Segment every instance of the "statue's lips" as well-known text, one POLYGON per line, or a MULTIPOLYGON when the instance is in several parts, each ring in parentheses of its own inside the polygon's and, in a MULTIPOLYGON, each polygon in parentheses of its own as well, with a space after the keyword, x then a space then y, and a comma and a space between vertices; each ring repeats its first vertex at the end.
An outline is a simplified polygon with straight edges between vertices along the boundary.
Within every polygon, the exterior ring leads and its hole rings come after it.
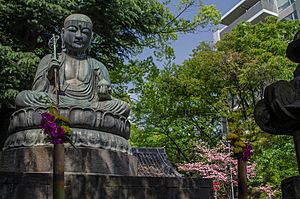
POLYGON ((74 44, 82 46, 80 45, 83 45, 83 41, 79 40, 75 40, 74 43, 74 44))

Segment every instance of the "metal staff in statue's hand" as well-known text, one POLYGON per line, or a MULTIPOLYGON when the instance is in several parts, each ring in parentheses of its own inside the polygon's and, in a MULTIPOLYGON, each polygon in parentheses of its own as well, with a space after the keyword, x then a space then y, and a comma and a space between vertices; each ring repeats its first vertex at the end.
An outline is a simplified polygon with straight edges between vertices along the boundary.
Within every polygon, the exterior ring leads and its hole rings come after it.
POLYGON ((50 48, 54 49, 53 50, 53 53, 52 58, 49 64, 50 64, 50 66, 48 72, 48 77, 49 81, 53 84, 54 82, 55 90, 55 94, 57 97, 57 106, 59 103, 59 93, 60 89, 59 84, 59 73, 58 75, 59 69, 61 64, 57 58, 57 52, 56 50, 57 46, 57 42, 59 38, 59 36, 53 34, 52 38, 50 39, 48 44, 50 48))

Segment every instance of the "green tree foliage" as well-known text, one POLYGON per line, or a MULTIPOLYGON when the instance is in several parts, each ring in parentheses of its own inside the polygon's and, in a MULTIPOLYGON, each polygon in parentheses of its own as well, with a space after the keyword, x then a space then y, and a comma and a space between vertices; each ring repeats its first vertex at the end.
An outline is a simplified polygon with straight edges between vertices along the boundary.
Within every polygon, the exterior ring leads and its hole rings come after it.
POLYGON ((271 189, 275 196, 275 198, 281 198, 280 185, 282 180, 288 177, 299 175, 298 174, 295 149, 292 137, 288 136, 265 135, 256 142, 254 161, 256 164, 256 177, 251 179, 249 183, 252 188, 253 192, 255 192, 256 188, 262 186, 267 185, 271 187, 271 189))
POLYGON ((280 79, 289 80, 293 79, 293 72, 297 65, 286 58, 285 52, 287 45, 293 38, 295 33, 299 30, 300 26, 299 21, 287 21, 279 22, 274 18, 268 18, 265 23, 261 23, 254 25, 247 23, 242 23, 230 33, 225 36, 217 45, 219 51, 233 51, 247 56, 248 60, 241 65, 236 72, 236 76, 239 83, 239 89, 242 95, 238 95, 234 98, 240 99, 244 99, 244 105, 240 110, 244 112, 244 121, 238 117, 237 123, 231 122, 231 128, 242 128, 242 131, 247 132, 246 136, 253 143, 254 153, 253 161, 257 164, 257 177, 251 181, 252 186, 256 187, 266 184, 272 186, 274 190, 280 190, 280 184, 283 179, 297 174, 296 160, 293 141, 291 137, 283 136, 274 136, 263 133, 261 131, 254 122, 253 113, 253 106, 258 100, 262 98, 264 88, 271 83, 280 79), (285 161, 288 156, 290 161, 285 161))
POLYGON ((7 46, 0 46, 0 64, 1 68, 0 73, 0 109, 2 105, 9 107, 14 104, 13 100, 16 95, 19 91, 17 89, 21 87, 25 88, 30 89, 30 84, 26 84, 21 80, 33 79, 34 72, 32 73, 38 63, 39 59, 32 53, 28 52, 26 53, 13 51, 11 47, 7 46))
MULTIPOLYGON (((150 80, 145 84, 143 89, 139 96, 139 101, 135 104, 134 109, 135 122, 139 129, 138 133, 133 131, 131 139, 135 146, 163 144, 166 148, 171 160, 175 162, 193 161, 196 157, 193 150, 199 142, 206 141, 212 144, 216 143, 216 138, 219 133, 219 129, 216 129, 216 121, 212 114, 218 111, 210 102, 214 97, 214 93, 215 87, 207 89, 204 83, 207 79, 197 78, 200 76, 205 77, 209 73, 214 74, 214 71, 210 69, 219 69, 215 67, 218 61, 217 59, 210 59, 203 54, 206 59, 198 59, 199 62, 203 62, 211 67, 206 71, 200 70, 201 65, 196 62, 187 71, 185 66, 171 68, 160 71, 159 75, 150 80), (210 96, 212 99, 204 98, 204 96, 210 96)), ((216 85, 215 82, 210 82, 210 85, 216 85)), ((216 55, 220 54, 216 52, 216 55)))
MULTIPOLYGON (((261 131, 254 121, 253 112, 256 102, 263 97, 263 89, 269 84, 280 79, 291 79, 296 65, 285 57, 285 50, 288 43, 292 40, 294 35, 300 28, 300 21, 286 21, 278 22, 273 18, 268 18, 266 22, 253 25, 249 23, 241 23, 217 43, 215 51, 208 44, 202 43, 194 51, 193 57, 185 62, 180 66, 173 66, 165 69, 155 78, 148 81, 135 108, 136 117, 140 135, 151 145, 162 141, 167 148, 171 148, 172 142, 165 142, 161 139, 153 138, 151 132, 156 132, 155 136, 166 137, 164 131, 167 129, 172 138, 181 149, 189 161, 196 161, 194 148, 185 149, 186 146, 191 147, 206 140, 212 146, 221 138, 220 132, 223 122, 226 117, 228 130, 242 132, 245 138, 252 142, 254 150, 254 155, 252 161, 257 163, 257 178, 251 182, 253 186, 270 185, 277 190, 280 186, 280 180, 296 173, 296 162, 291 139, 285 137, 271 136, 261 131), (266 159, 270 161, 271 169, 267 169, 266 159), (288 156, 290 163, 285 163, 288 156), (272 155, 277 157, 272 159, 272 155)), ((176 162, 184 162, 184 158, 174 156, 170 158, 176 162)), ((140 140, 133 138, 133 142, 137 145, 140 140)), ((175 155, 175 150, 168 155, 175 155)))
POLYGON ((163 88, 162 75, 160 74, 159 76, 155 77, 146 83, 142 91, 139 96, 140 99, 133 108, 134 113, 134 122, 137 126, 135 130, 132 131, 131 136, 132 134, 131 140, 134 146, 165 146, 172 161, 176 162, 182 160, 188 161, 191 154, 189 154, 190 149, 195 147, 191 136, 186 136, 185 133, 192 133, 191 129, 187 129, 186 122, 184 119, 178 119, 175 110, 176 105, 167 92, 163 88))

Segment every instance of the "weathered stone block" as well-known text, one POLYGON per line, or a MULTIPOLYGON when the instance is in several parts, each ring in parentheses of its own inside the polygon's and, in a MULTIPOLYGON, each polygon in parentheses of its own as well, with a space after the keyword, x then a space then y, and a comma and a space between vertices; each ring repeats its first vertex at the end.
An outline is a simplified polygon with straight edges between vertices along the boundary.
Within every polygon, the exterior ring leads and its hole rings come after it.
POLYGON ((285 199, 300 199, 300 176, 294 176, 289 178, 288 178, 282 181, 281 185, 282 193, 282 198, 285 199))
MULTIPOLYGON (((192 178, 148 177, 122 176, 114 176, 94 174, 75 174, 65 173, 65 198, 68 199, 148 199, 197 199, 201 198, 206 199, 213 199, 212 181, 208 179, 192 178)), ((52 198, 52 173, 18 173, 0 172, 0 199, 48 199, 52 198)))
MULTIPOLYGON (((65 147, 65 172, 90 173, 94 173, 118 175, 124 175, 128 176, 133 175, 137 175, 137 160, 135 156, 120 152, 95 148, 85 147, 77 147, 77 150, 71 147, 65 147)), ((24 147, 5 150, 0 152, 0 171, 7 172, 52 172, 52 157, 53 146, 36 146, 34 147, 24 147)))

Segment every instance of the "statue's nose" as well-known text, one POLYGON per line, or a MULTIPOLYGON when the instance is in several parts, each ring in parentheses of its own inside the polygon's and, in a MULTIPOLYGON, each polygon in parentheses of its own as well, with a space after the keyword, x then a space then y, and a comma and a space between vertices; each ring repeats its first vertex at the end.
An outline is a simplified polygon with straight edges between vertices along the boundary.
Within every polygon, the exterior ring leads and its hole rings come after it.
POLYGON ((75 37, 79 39, 82 39, 82 33, 79 29, 78 31, 76 31, 75 37))

